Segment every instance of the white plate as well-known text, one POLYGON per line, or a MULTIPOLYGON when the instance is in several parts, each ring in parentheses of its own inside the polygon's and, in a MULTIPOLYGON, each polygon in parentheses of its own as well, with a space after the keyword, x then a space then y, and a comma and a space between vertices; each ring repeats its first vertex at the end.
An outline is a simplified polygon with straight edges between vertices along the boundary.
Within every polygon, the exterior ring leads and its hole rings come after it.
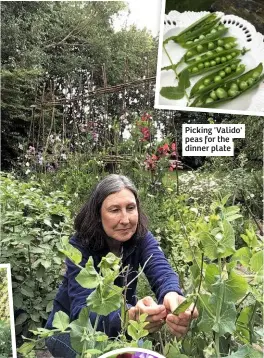
MULTIPOLYGON (((178 83, 172 70, 166 71, 161 71, 161 67, 172 65, 162 46, 162 42, 169 37, 176 35, 209 12, 193 12, 187 11, 183 13, 176 11, 171 11, 169 14, 164 16, 163 34, 160 35, 159 54, 156 85, 155 104, 155 108, 164 109, 173 109, 193 111, 219 112, 258 115, 264 115, 264 81, 257 87, 229 102, 224 103, 215 108, 197 108, 187 106, 187 97, 179 100, 170 100, 161 96, 159 92, 162 87, 171 86, 177 86, 178 83)), ((218 13, 221 17, 221 22, 229 28, 224 37, 233 36, 237 38, 238 45, 237 48, 241 49, 244 47, 250 50, 244 56, 240 56, 241 62, 246 65, 246 69, 244 73, 254 68, 261 62, 264 64, 264 36, 256 31, 255 27, 250 23, 243 19, 237 16, 218 13)), ((178 62, 187 50, 170 40, 166 45, 166 49, 174 63, 178 62)), ((189 94, 192 87, 199 79, 206 74, 190 77, 191 86, 185 91, 189 94)), ((187 64, 182 64, 176 69, 180 72, 187 64)))

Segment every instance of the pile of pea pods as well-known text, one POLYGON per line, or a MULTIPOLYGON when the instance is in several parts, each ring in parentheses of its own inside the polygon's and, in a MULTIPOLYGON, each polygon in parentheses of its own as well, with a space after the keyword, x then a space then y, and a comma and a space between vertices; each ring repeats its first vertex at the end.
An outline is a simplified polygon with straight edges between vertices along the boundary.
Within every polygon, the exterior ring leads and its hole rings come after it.
POLYGON ((195 107, 216 107, 221 103, 234 99, 259 84, 264 78, 262 63, 245 73, 246 67, 238 57, 245 54, 248 50, 244 48, 242 49, 237 49, 238 44, 236 37, 224 37, 228 31, 228 27, 220 23, 219 15, 215 13, 210 13, 192 24, 178 35, 170 37, 164 41, 164 44, 172 40, 188 50, 177 65, 168 66, 163 69, 177 68, 178 64, 182 62, 186 64, 184 71, 187 69, 190 77, 201 75, 208 72, 205 76, 198 80, 191 89, 190 96, 191 102, 188 106, 195 107))

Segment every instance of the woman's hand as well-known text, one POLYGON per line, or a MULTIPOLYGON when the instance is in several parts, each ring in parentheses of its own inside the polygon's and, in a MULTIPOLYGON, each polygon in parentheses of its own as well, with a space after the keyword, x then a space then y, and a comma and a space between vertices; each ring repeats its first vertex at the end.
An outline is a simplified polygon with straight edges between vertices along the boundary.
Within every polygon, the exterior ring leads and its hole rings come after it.
POLYGON ((137 302, 136 306, 129 309, 129 319, 136 320, 138 320, 139 316, 144 313, 147 313, 148 315, 146 319, 149 323, 145 328, 151 333, 158 331, 162 326, 165 322, 165 320, 167 313, 166 309, 164 305, 159 305, 149 296, 147 296, 137 302))
POLYGON ((185 312, 181 313, 177 316, 171 313, 177 308, 177 306, 186 300, 184 297, 175 292, 170 292, 165 295, 163 303, 166 308, 168 313, 167 315, 166 322, 169 328, 170 332, 178 338, 182 337, 187 333, 190 322, 190 320, 198 317, 198 310, 195 308, 192 316, 191 314, 192 310, 194 306, 192 303, 189 308, 187 308, 185 312))

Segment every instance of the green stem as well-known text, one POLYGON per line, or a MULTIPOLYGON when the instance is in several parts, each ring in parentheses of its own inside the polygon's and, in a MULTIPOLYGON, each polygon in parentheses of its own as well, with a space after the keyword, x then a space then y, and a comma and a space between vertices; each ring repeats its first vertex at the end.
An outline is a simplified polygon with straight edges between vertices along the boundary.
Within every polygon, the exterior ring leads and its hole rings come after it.
MULTIPOLYGON (((222 283, 222 278, 221 274, 222 270, 221 258, 218 258, 218 263, 220 275, 220 293, 219 297, 217 301, 216 314, 216 323, 218 326, 219 329, 220 322, 220 318, 223 300, 224 294, 224 287, 222 283)), ((215 347, 217 358, 221 357, 220 356, 220 336, 219 332, 215 332, 215 347)))
MULTIPOLYGON (((173 65, 174 65, 172 60, 169 54, 166 49, 165 45, 163 43, 163 47, 166 54, 172 66, 173 65)), ((177 69, 173 67, 173 70, 175 74, 177 80, 179 80, 178 74, 176 70, 177 69)))
POLYGON ((193 261, 193 263, 194 261, 199 268, 199 265, 197 261, 196 256, 192 248, 192 246, 189 239, 186 229, 181 216, 176 206, 175 209, 181 223, 181 224, 183 231, 185 237, 188 243, 190 250, 192 254, 193 261))

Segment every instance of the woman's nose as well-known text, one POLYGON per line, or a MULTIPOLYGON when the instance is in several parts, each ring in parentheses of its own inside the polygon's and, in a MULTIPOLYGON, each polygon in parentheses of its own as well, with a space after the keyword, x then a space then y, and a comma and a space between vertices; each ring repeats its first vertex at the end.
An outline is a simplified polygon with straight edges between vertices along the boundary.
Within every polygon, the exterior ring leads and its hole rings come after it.
POLYGON ((124 224, 128 224, 129 222, 129 216, 126 210, 124 211, 122 211, 121 216, 120 223, 124 224))

